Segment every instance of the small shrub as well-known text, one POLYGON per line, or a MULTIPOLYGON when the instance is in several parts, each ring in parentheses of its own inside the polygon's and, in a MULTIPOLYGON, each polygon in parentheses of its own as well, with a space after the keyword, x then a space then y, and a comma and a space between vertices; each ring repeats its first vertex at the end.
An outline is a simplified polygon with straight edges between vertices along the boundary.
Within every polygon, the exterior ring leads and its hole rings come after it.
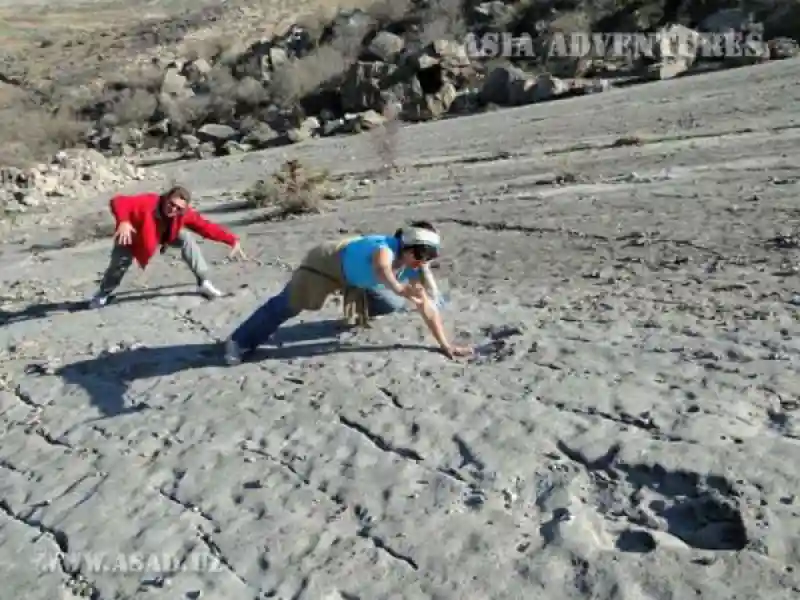
POLYGON ((294 215, 321 213, 324 208, 324 201, 336 195, 325 185, 329 180, 330 176, 327 170, 323 170, 316 173, 308 173, 297 160, 287 160, 281 169, 274 173, 270 179, 257 181, 244 195, 246 202, 250 208, 274 208, 274 212, 270 214, 270 218, 283 218, 294 215))
POLYGON ((90 124, 79 120, 71 110, 65 109, 50 112, 40 107, 25 105, 0 109, 0 166, 28 167, 41 162, 48 162, 57 151, 80 145, 90 124))
POLYGON ((216 66, 209 74, 200 93, 194 96, 163 103, 164 112, 178 131, 187 132, 193 127, 197 127, 209 122, 228 123, 236 120, 241 115, 251 113, 268 101, 269 94, 262 84, 252 77, 246 77, 240 80, 235 78, 227 68, 216 66))
POLYGON ((135 90, 146 90, 152 93, 158 93, 161 89, 164 77, 163 70, 154 65, 150 64, 138 68, 132 69, 126 72, 118 74, 109 79, 106 84, 106 89, 119 91, 124 89, 135 90))
POLYGON ((354 61, 353 56, 348 56, 339 49, 333 46, 326 45, 319 48, 309 55, 299 59, 290 60, 278 66, 273 75, 272 86, 273 98, 277 104, 283 107, 288 107, 310 93, 317 90, 323 85, 343 75, 354 61))
POLYGON ((220 35, 203 38, 194 38, 185 42, 185 59, 192 60, 203 59, 213 63, 227 56, 231 51, 233 47, 233 43, 230 36, 220 35))
POLYGON ((414 4, 412 0, 379 0, 365 9, 368 14, 377 21, 380 25, 384 26, 400 20, 412 9, 414 4))
POLYGON ((145 89, 136 89, 122 96, 113 107, 112 111, 120 125, 131 124, 138 124, 150 120, 158 107, 158 101, 156 96, 151 92, 145 89))
POLYGON ((420 36, 420 41, 425 44, 441 39, 460 39, 467 31, 467 25, 465 19, 461 0, 433 0, 426 11, 425 24, 420 36))
POLYGON ((611 144, 611 148, 625 147, 634 146, 640 146, 644 144, 644 141, 640 137, 636 136, 627 136, 618 138, 611 144))

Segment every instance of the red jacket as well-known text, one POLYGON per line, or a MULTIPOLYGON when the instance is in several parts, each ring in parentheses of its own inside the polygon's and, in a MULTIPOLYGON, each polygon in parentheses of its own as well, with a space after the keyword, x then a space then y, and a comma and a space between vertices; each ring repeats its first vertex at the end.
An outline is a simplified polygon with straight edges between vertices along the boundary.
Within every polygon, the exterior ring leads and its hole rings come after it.
MULTIPOLYGON (((136 232, 132 234, 132 254, 143 270, 157 250, 161 242, 158 230, 156 214, 160 197, 159 193, 150 193, 131 196, 117 195, 110 200, 110 209, 116 220, 117 225, 124 221, 130 222, 136 232)), ((173 219, 168 238, 168 243, 174 242, 181 228, 185 227, 205 238, 232 246, 238 241, 237 237, 224 227, 208 221, 192 208, 187 208, 186 212, 173 219)))

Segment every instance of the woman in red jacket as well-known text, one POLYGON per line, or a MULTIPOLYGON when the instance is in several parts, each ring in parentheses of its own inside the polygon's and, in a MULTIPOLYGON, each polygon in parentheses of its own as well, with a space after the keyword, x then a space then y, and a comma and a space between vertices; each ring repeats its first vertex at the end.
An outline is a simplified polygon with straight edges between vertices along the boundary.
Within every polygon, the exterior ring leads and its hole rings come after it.
POLYGON ((229 245, 233 248, 231 255, 244 256, 237 237, 227 229, 204 218, 190 207, 191 196, 188 190, 179 186, 171 189, 164 194, 152 193, 130 196, 117 195, 110 200, 110 209, 116 221, 115 242, 107 269, 100 284, 100 289, 90 302, 91 308, 97 308, 105 305, 135 259, 144 270, 160 245, 162 254, 168 246, 180 248, 182 257, 196 278, 200 293, 210 299, 223 295, 208 279, 208 268, 200 249, 188 229, 208 239, 229 245))

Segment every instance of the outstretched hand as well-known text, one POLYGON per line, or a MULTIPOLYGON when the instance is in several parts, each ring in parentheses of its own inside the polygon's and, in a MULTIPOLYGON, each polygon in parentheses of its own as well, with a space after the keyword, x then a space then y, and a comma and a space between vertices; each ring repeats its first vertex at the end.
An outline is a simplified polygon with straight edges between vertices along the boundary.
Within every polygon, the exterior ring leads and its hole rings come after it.
POLYGON ((449 346, 442 349, 445 355, 450 359, 473 356, 474 352, 474 348, 471 346, 449 346))
POLYGON ((234 260, 239 259, 244 260, 248 259, 246 255, 241 247, 240 242, 237 241, 234 245, 229 255, 229 259, 234 260))
POLYGON ((129 221, 124 221, 119 223, 114 233, 114 238, 117 243, 122 246, 126 246, 132 244, 133 235, 136 231, 129 221))

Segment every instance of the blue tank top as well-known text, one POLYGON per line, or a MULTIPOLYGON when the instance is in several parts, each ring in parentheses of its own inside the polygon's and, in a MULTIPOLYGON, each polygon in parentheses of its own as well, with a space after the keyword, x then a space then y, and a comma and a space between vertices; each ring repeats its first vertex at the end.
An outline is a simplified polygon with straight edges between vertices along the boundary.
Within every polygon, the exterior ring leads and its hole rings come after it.
MULTIPOLYGON (((341 250, 341 258, 344 277, 349 285, 364 289, 378 289, 386 287, 378 278, 374 264, 374 254, 380 247, 387 247, 395 256, 399 249, 399 242, 394 236, 386 235, 366 235, 349 243, 341 250)), ((397 278, 401 281, 407 280, 418 270, 414 269, 404 269, 397 278)))

